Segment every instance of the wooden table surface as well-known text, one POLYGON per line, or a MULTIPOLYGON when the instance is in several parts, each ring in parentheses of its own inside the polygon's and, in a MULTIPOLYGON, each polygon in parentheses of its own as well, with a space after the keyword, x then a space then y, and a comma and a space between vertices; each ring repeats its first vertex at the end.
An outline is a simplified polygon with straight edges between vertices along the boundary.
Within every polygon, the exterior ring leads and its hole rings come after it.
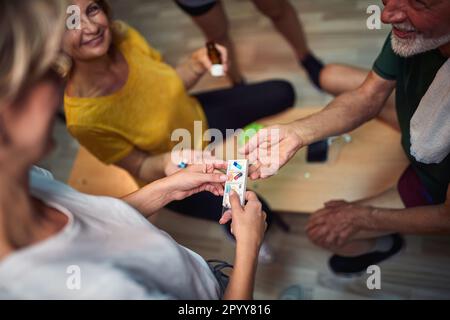
MULTIPOLYGON (((352 200, 367 197, 378 193, 394 185, 407 165, 407 160, 400 146, 400 134, 380 121, 374 120, 362 126, 350 134, 352 138, 351 143, 334 143, 330 148, 329 161, 322 164, 311 164, 306 162, 306 148, 303 149, 275 176, 263 181, 249 182, 248 186, 263 196, 275 210, 293 212, 310 213, 322 207, 323 203, 331 199, 341 199, 352 200)), ((101 163, 81 147, 69 179, 69 184, 78 190, 90 194, 114 196, 119 197, 138 189, 136 183, 125 171, 113 166, 107 166, 101 163)), ((271 118, 262 120, 264 124, 286 123, 318 111, 318 108, 296 108, 271 118)))

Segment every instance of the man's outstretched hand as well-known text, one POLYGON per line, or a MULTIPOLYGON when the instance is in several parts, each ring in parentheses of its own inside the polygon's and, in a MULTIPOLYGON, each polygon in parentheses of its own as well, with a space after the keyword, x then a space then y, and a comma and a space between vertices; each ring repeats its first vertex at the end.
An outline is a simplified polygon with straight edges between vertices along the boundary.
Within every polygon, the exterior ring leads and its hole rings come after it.
POLYGON ((300 137, 290 125, 277 125, 262 129, 254 136, 250 140, 240 151, 240 153, 245 155, 249 160, 251 164, 249 171, 249 176, 252 180, 268 178, 276 174, 280 168, 284 166, 296 153, 303 145, 302 140, 300 137))

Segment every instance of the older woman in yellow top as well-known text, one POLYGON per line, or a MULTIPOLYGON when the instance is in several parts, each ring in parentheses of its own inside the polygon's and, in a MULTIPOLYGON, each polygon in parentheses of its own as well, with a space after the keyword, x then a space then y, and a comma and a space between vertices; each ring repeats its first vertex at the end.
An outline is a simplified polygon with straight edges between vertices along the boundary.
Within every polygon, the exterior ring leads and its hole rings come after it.
MULTIPOLYGON (((79 142, 104 163, 117 165, 127 170, 140 181, 150 182, 178 171, 177 163, 172 163, 170 153, 175 144, 171 139, 172 131, 181 128, 186 129, 194 135, 194 121, 201 121, 203 130, 214 127, 225 134, 227 129, 238 129, 258 119, 281 112, 294 104, 295 96, 292 86, 286 81, 271 81, 191 95, 187 92, 212 67, 204 48, 195 52, 187 62, 175 68, 164 63, 159 53, 151 47, 137 31, 126 24, 112 20, 110 8, 105 0, 75 0, 71 2, 81 8, 81 28, 66 31, 63 41, 64 61, 60 66, 67 79, 65 99, 65 108, 68 129, 79 142)), ((219 219, 221 212, 221 199, 203 193, 170 205, 175 211, 207 219, 219 219)), ((219 47, 226 64, 226 49, 219 47)), ((270 210, 265 204, 265 209, 270 216, 270 210)), ((194 141, 195 146, 199 148, 199 141, 194 141)))

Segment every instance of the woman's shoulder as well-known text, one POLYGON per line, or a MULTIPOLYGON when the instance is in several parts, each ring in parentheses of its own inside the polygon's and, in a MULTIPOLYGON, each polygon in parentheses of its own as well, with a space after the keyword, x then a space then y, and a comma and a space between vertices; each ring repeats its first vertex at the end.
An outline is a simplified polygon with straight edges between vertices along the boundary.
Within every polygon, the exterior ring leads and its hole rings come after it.
POLYGON ((143 36, 134 28, 125 22, 121 20, 116 20, 112 22, 111 27, 114 39, 116 41, 120 44, 120 43, 132 40, 135 40, 143 36))
POLYGON ((150 56, 152 58, 157 60, 161 60, 161 57, 158 51, 154 49, 144 36, 136 29, 125 22, 120 20, 117 20, 112 23, 113 32, 116 44, 121 48, 126 51, 137 48, 143 53, 150 56))

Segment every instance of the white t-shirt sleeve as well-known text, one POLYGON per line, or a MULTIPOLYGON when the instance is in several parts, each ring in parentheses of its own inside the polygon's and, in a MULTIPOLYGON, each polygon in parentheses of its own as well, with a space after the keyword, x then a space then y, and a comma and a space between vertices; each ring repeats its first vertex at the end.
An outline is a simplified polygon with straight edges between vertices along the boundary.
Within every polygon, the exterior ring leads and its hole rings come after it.
POLYGON ((31 176, 35 175, 35 176, 47 178, 47 179, 54 180, 54 178, 53 174, 49 171, 39 167, 35 166, 33 166, 30 173, 31 176))

